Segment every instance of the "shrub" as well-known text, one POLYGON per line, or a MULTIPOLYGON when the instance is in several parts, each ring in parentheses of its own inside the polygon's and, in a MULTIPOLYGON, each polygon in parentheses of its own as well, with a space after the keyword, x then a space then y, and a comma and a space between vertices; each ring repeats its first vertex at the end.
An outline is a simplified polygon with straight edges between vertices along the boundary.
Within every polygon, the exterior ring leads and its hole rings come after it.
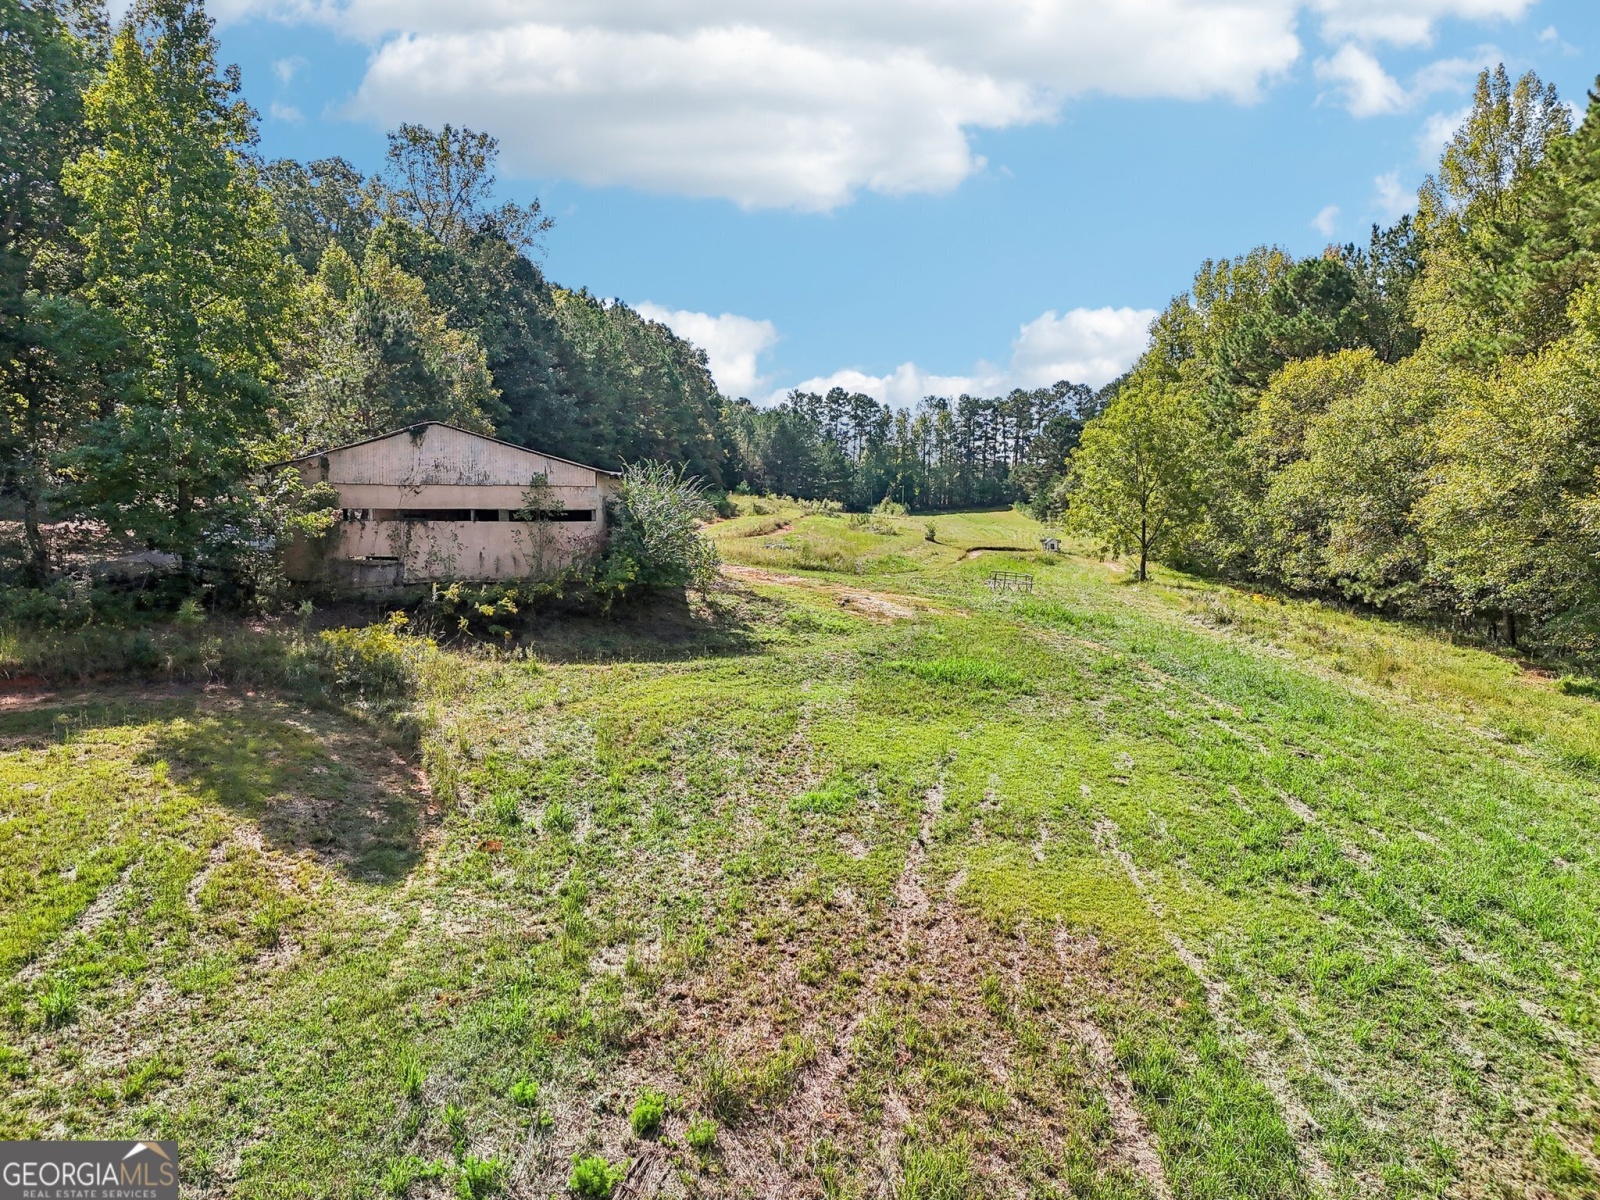
POLYGON ((883 516, 903 517, 909 514, 906 506, 891 500, 887 495, 872 509, 875 514, 883 516))
POLYGON ((689 1123, 685 1134, 687 1143, 691 1149, 703 1154, 714 1148, 718 1130, 717 1122, 709 1118, 699 1117, 689 1123))
POLYGON ((708 588, 715 579, 718 563, 715 547, 700 533, 700 523, 711 515, 700 480, 664 464, 641 462, 625 466, 617 497, 614 526, 597 584, 602 593, 623 594, 633 589, 708 588))
POLYGON ((88 624, 96 617, 92 589, 85 580, 58 580, 43 588, 0 587, 0 622, 21 627, 40 629, 75 630, 88 624))
POLYGON ((651 1088, 644 1088, 641 1093, 630 1114, 630 1126, 636 1136, 643 1137, 654 1136, 659 1130, 665 1112, 666 1098, 664 1094, 651 1088))
POLYGON ((578 1156, 573 1157, 573 1170, 567 1184, 572 1192, 585 1200, 608 1200, 617 1186, 627 1174, 627 1165, 614 1165, 600 1155, 578 1156))
POLYGON ((845 507, 840 501, 829 499, 802 499, 797 502, 799 507, 806 513, 830 517, 836 517, 842 515, 845 507))
POLYGON ((409 693, 414 685, 422 659, 434 649, 433 640, 407 637, 401 632, 409 621, 404 612, 394 612, 385 622, 358 629, 325 630, 319 635, 318 656, 319 664, 331 687, 340 694, 370 702, 400 698, 409 693))
POLYGON ((511 1085, 508 1094, 513 1103, 520 1107, 532 1107, 539 1101, 540 1089, 538 1082, 523 1078, 516 1081, 511 1085))
POLYGON ((925 540, 931 543, 937 542, 937 529, 935 523, 928 521, 925 525, 925 540))

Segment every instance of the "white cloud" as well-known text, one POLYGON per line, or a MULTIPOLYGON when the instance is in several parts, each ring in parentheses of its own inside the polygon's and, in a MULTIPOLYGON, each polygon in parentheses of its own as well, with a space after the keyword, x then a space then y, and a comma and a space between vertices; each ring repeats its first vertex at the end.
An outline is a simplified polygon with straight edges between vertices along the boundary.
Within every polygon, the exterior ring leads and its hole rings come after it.
POLYGON ((1366 42, 1380 42, 1408 46, 1425 46, 1432 42, 1434 28, 1439 19, 1450 18, 1479 21, 1510 20, 1521 16, 1536 0, 1313 0, 1312 9, 1323 17, 1321 28, 1324 37, 1333 40, 1347 37, 1366 42))
MULTIPOLYGON (((910 361, 885 375, 873 375, 851 368, 803 381, 796 386, 801 390, 824 392, 835 386, 866 394, 896 406, 910 406, 928 395, 1001 395, 1014 388, 1044 387, 1063 379, 1095 386, 1108 382, 1130 367, 1147 345, 1148 327, 1157 314, 1155 310, 1105 307, 1096 309, 1077 308, 1058 315, 1053 309, 1022 325, 1012 344, 1009 366, 1003 367, 981 360, 968 375, 932 375, 910 361)), ((780 400, 787 388, 772 395, 780 400)))
MULTIPOLYGON (((849 392, 863 393, 894 407, 911 407, 928 395, 953 396, 964 394, 990 394, 1004 389, 984 386, 985 376, 944 376, 927 373, 913 363, 907 361, 887 375, 875 376, 853 369, 839 370, 827 376, 815 377, 794 385, 801 391, 823 393, 838 386, 849 392)), ((770 399, 775 402, 783 399, 790 389, 785 388, 774 393, 770 399)))
POLYGON ((1471 114, 1471 106, 1452 113, 1434 113, 1426 119, 1416 138, 1419 160, 1430 168, 1436 165, 1444 149, 1454 134, 1471 114))
POLYGON ((1064 378, 1096 386, 1110 381, 1129 367, 1147 345, 1149 326, 1157 314, 1153 309, 1103 307, 1096 309, 1076 308, 1059 315, 1050 310, 1022 327, 1013 346, 1007 386, 1035 387, 1048 385, 1064 378))
POLYGON ((295 106, 274 101, 269 104, 268 111, 269 115, 272 119, 291 124, 301 124, 304 118, 301 111, 295 106))
POLYGON ((488 39, 468 34, 413 36, 389 41, 378 51, 355 101, 357 111, 386 122, 397 117, 434 121, 449 119, 504 132, 502 143, 510 169, 699 196, 727 197, 746 207, 787 206, 824 211, 848 201, 861 186, 885 193, 948 190, 982 166, 966 140, 968 128, 1005 126, 1043 119, 1050 111, 1028 85, 955 70, 914 52, 871 61, 779 39, 766 29, 738 28, 697 31, 684 37, 524 25, 488 39))
POLYGON ((1416 71, 1408 88, 1390 75, 1370 52, 1352 43, 1346 43, 1330 58, 1318 60, 1313 69, 1318 80, 1334 86, 1342 102, 1351 114, 1359 118, 1399 112, 1413 107, 1436 93, 1466 91, 1480 71, 1500 61, 1501 55, 1492 47, 1483 48, 1472 58, 1454 57, 1433 62, 1416 71))
POLYGON ((368 69, 349 111, 384 126, 406 121, 471 123, 500 135, 507 169, 515 173, 729 199, 747 207, 836 208, 864 190, 890 194, 947 191, 985 166, 970 140, 977 131, 1051 121, 1071 98, 1087 94, 1250 103, 1297 62, 1303 49, 1296 29, 1307 16, 1337 50, 1318 67, 1363 112, 1396 111, 1410 94, 1381 67, 1371 49, 1379 44, 1424 45, 1444 17, 1483 21, 1519 16, 1533 0, 870 0, 280 0, 213 0, 213 11, 224 21, 264 12, 291 21, 322 23, 372 45, 368 69))
POLYGON ((1371 53, 1353 44, 1345 44, 1329 59, 1318 60, 1314 67, 1316 78, 1337 88, 1348 111, 1357 118, 1401 111, 1410 101, 1405 88, 1387 72, 1371 53))
POLYGON ((1338 205, 1328 205, 1321 209, 1310 223, 1311 227, 1316 229, 1325 236, 1332 236, 1338 227, 1341 210, 1338 205))
POLYGON ((274 73, 280 84, 287 85, 291 82, 300 69, 306 65, 306 60, 299 56, 292 56, 286 58, 275 60, 273 64, 274 73))
POLYGON ((1377 209, 1384 219, 1392 222, 1413 209, 1416 195, 1401 184, 1399 168, 1374 178, 1374 202, 1377 209))
POLYGON ((890 193, 948 190, 984 166, 969 142, 974 131, 1051 120, 1066 100, 1083 94, 1251 101, 1300 57, 1296 22, 1306 8, 1344 36, 1413 42, 1443 15, 1482 17, 1518 12, 1528 0, 1070 0, 765 0, 460 0, 216 0, 219 17, 269 12, 289 20, 320 21, 375 45, 352 111, 384 125, 403 120, 468 122, 499 133, 510 171, 730 199, 747 206, 837 207, 862 190, 890 193), (1379 20, 1399 13, 1412 23, 1396 34, 1379 20))
POLYGON ((706 352, 711 373, 723 394, 734 397, 755 395, 766 387, 768 380, 759 370, 759 361, 779 340, 777 329, 770 320, 760 320, 729 313, 719 315, 683 310, 671 310, 653 303, 645 302, 633 306, 647 320, 660 322, 706 352))

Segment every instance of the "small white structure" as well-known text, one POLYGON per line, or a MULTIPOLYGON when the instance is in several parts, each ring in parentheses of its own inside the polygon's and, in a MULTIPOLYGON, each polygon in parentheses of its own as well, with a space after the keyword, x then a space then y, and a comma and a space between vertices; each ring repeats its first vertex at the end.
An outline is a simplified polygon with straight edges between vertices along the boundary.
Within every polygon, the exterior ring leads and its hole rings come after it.
POLYGON ((546 576, 601 550, 606 536, 606 499, 613 493, 620 475, 521 447, 440 422, 428 422, 291 460, 307 484, 329 483, 339 494, 340 521, 332 533, 317 543, 296 542, 285 555, 285 571, 290 579, 367 586, 436 581, 484 581, 546 576))

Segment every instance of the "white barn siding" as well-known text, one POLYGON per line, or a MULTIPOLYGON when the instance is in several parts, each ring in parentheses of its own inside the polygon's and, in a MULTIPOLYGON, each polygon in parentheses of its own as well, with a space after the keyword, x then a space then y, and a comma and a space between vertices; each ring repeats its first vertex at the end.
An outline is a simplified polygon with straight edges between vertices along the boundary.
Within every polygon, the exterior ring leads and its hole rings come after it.
POLYGON ((317 554, 306 544, 292 548, 285 562, 291 579, 360 583, 512 579, 548 575, 602 549, 606 526, 605 500, 616 482, 614 474, 487 438, 452 426, 430 423, 294 460, 308 483, 325 482, 336 488, 344 518, 317 554), (531 483, 543 474, 550 506, 571 514, 589 513, 590 520, 515 521, 508 518, 524 507, 531 483))

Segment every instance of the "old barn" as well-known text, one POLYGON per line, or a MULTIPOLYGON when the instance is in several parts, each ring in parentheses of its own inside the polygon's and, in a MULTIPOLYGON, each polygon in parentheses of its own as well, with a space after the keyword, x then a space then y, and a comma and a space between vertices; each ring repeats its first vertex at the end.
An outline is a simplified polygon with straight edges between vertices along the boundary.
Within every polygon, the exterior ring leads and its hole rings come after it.
POLYGON ((337 490, 340 519, 333 533, 319 544, 300 542, 289 548, 284 566, 290 579, 362 586, 457 580, 503 580, 544 576, 600 551, 606 534, 606 503, 619 475, 512 444, 440 422, 428 422, 290 460, 308 484, 325 482, 337 490))

